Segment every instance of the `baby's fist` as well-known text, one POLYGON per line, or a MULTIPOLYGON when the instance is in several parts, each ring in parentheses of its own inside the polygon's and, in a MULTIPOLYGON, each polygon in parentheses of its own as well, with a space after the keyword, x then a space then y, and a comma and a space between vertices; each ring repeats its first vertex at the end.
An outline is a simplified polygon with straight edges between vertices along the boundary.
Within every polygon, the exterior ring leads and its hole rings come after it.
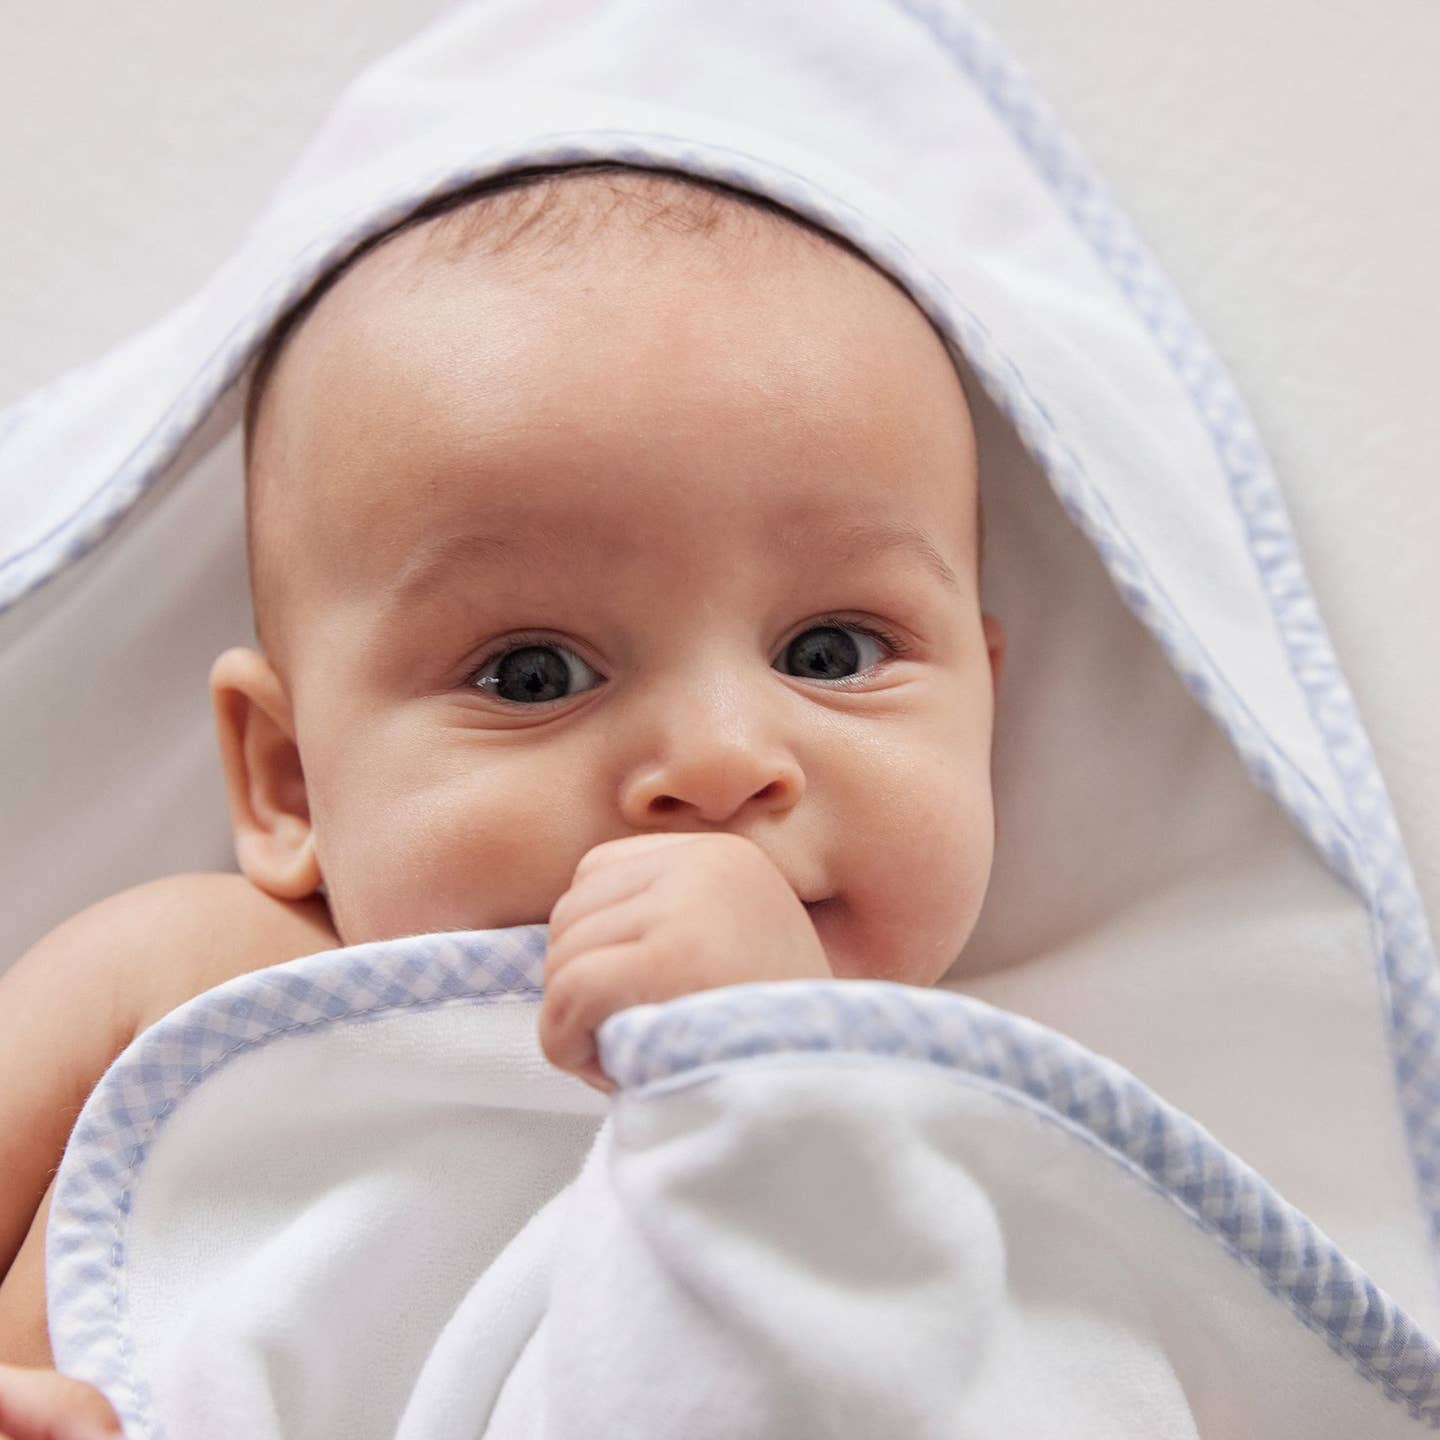
POLYGON ((763 850, 749 839, 725 833, 664 833, 628 837, 594 846, 579 862, 569 890, 557 902, 550 917, 539 1033, 541 1048, 550 1061, 607 1093, 615 1087, 598 1064, 594 1033, 603 1020, 620 1009, 725 985, 764 980, 833 977, 826 956, 804 906, 763 850))

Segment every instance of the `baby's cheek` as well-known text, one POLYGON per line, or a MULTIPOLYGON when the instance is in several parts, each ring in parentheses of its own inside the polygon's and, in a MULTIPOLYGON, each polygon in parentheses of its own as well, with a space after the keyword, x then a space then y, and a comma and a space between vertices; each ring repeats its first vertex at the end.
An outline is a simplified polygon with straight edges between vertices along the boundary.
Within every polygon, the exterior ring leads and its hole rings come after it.
POLYGON ((859 864, 852 893, 855 904, 855 939, 865 952, 860 960, 846 959, 851 973, 861 964, 872 977, 927 985, 943 973, 958 955, 977 922, 993 861, 993 813, 988 774, 957 764, 952 756, 936 754, 929 763, 917 763, 872 806, 872 825, 857 837, 851 852, 859 864))
POLYGON ((482 929, 546 923, 551 909, 566 889, 583 849, 530 795, 508 795, 502 785, 483 786, 467 779, 393 795, 368 818, 355 813, 344 849, 342 908, 366 940, 445 930, 482 929))
POLYGON ((937 748, 918 748, 888 777, 888 783, 875 786, 871 807, 878 862, 886 865, 893 888, 902 890, 927 884, 936 872, 954 874, 988 862, 993 817, 988 766, 967 765, 963 756, 937 748))

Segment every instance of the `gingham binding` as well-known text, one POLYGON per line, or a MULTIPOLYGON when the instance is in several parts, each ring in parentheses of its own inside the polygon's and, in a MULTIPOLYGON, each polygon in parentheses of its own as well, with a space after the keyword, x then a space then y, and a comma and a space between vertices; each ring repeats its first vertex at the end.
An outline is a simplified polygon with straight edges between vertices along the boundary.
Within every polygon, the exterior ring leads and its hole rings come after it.
MULTIPOLYGON (((629 1100, 658 1099, 678 1077, 703 1084, 705 1069, 767 1056, 869 1055, 876 1064, 937 1065, 1061 1128, 1165 1198, 1220 1244, 1339 1356, 1418 1420, 1440 1428, 1440 1349, 1306 1218, 1194 1121, 1156 1096, 1125 1069, 1035 1022, 960 995, 882 981, 785 981, 733 986, 624 1010, 604 1021, 597 1036, 603 1065, 629 1100)), ((362 1023, 403 1010, 512 1000, 538 1004, 547 930, 541 925, 426 935, 325 952, 241 976, 195 998, 138 1036, 91 1094, 72 1135, 51 1215, 47 1259, 54 1310, 65 1322, 56 1336, 56 1364, 101 1386, 133 1436, 166 1440, 129 1348, 125 1264, 130 1201, 155 1138, 180 1104, 233 1057, 330 1025, 362 1023)))
POLYGON ((796 981, 777 984, 739 984, 618 1012, 603 1022, 596 1036, 603 1068, 625 1092, 661 1094, 666 1081, 701 1069, 768 1055, 864 1053, 884 1062, 943 1066, 968 1083, 984 1080, 992 1093, 1065 1130, 1168 1200, 1247 1268, 1308 1328, 1414 1418, 1440 1429, 1440 1348, 1312 1222, 1194 1120, 1156 1095, 1127 1070, 1039 1023, 953 992, 869 980, 796 981))
POLYGON ((439 933, 327 951, 240 976, 194 998, 146 1030, 114 1062, 83 1107, 66 1149, 47 1231, 46 1270, 51 1309, 64 1317, 63 1329, 52 1331, 57 1369, 82 1374, 104 1392, 123 1422, 127 1436, 164 1440, 147 1388, 136 1371, 130 1345, 126 1290, 126 1244, 131 1195, 155 1137, 178 1104, 210 1075, 237 1055, 332 1024, 369 1020, 404 1010, 512 999, 539 1001, 547 927, 527 926, 502 930, 439 933))
MULTIPOLYGON (((1182 661, 1183 645, 1173 651, 1144 607, 1144 595, 1132 595, 1113 565, 1110 571, 1138 618, 1148 624, 1193 695, 1219 719, 1254 779, 1290 812, 1335 869, 1363 896, 1372 914, 1397 1092, 1435 1258, 1440 1258, 1440 970, 1422 901, 1379 767, 1305 574, 1281 489, 1239 392, 1162 270, 1049 107, 997 39, 953 0, 890 0, 921 23, 988 102, 1148 330, 1209 432, 1296 682, 1300 687, 1346 798, 1348 818, 1312 825, 1306 800, 1297 795, 1242 729, 1233 729, 1204 692, 1206 677, 1182 661)), ((1108 564, 1112 565, 1098 537, 1079 519, 1108 564)))

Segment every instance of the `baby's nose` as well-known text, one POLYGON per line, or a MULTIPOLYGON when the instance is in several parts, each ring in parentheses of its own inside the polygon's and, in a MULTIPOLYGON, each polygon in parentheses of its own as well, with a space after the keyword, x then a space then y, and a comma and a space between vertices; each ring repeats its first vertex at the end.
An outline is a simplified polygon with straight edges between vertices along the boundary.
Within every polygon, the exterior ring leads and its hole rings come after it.
POLYGON ((752 808, 760 813, 780 812, 793 807, 805 791, 805 777, 794 757, 780 747, 718 742, 697 744, 693 738, 681 751, 661 760, 637 767, 636 773, 626 779, 620 807, 627 823, 639 830, 682 817, 719 825, 752 808))

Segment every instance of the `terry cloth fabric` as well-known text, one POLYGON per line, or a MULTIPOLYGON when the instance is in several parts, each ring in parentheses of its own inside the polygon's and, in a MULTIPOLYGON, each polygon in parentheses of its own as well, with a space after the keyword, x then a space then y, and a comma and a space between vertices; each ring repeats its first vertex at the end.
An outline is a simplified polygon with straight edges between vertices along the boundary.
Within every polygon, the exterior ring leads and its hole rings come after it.
POLYGON ((981 1436, 1178 1437, 1404 1436, 1440 1415, 1433 1343, 1329 1238, 1209 1134, 1118 1066, 1044 1027, 967 997, 871 980, 737 985, 617 1013, 600 1028, 601 1061, 620 1087, 610 1102, 547 1067, 534 1040, 544 926, 405 938, 327 952, 239 977, 189 1002, 141 1035, 90 1099, 68 1149, 49 1232, 50 1294, 64 1366, 101 1384, 137 1436, 478 1438, 483 1437, 981 1436))
MULTIPOLYGON (((386 1021, 435 1100, 459 1054, 514 1061, 514 1090, 493 1065, 474 1102, 525 1120, 506 1156, 533 1146, 540 1178, 514 1181, 485 1242, 435 1265, 375 1271, 398 1201, 365 1199, 386 1149, 380 1111, 337 1103, 326 1117, 365 1160, 336 1172, 317 1137, 251 1098, 252 1070, 320 1061, 355 1025, 322 1009, 246 1059, 208 1070, 195 1061, 229 988, 187 1005, 183 1098, 156 1103, 132 1064, 163 1027, 139 1038, 98 1087, 61 1166, 49 1233, 52 1342, 61 1368, 103 1384, 136 1434, 165 1434, 189 1385, 213 1397, 204 1434, 339 1433, 354 1392, 390 1395, 389 1433, 455 1384, 444 1346, 500 1334, 522 1308, 555 1339, 514 1350, 488 1423, 559 1435, 579 1409, 651 1395, 633 1433, 664 1433, 674 1395, 739 1395, 717 1433, 798 1434, 797 1405, 820 1428, 838 1366, 851 1417, 921 1434, 965 1382, 977 1435, 1020 1393, 1042 1407, 1011 1433, 1074 1433, 1063 1377, 1110 1355, 1085 1403, 1167 1418, 1138 1433, 1377 1435, 1432 1422, 1437 1297, 1436 962, 1384 786, 1308 586, 1270 465, 1233 383, 1135 233, 1015 66, 957 4, 838 0, 821 27, 798 0, 758 5, 507 0, 458 6, 355 82, 227 263, 185 307, 0 416, 0 665, 8 753, 85 686, 142 689, 157 721, 105 739, 154 755, 102 808, 132 820, 213 763, 209 725, 183 745, 163 723, 183 679, 174 636, 245 638, 237 423, 257 349, 277 317, 333 264, 434 196, 511 168, 602 159, 680 169, 766 195, 856 244, 903 285, 949 345, 976 408, 987 531, 984 598, 1010 636, 996 719, 997 864, 979 928, 939 992, 902 998, 925 1023, 981 1039, 958 1068, 949 1048, 894 1055, 870 1026, 893 993, 851 989, 865 1038, 814 1050, 790 1021, 819 1003, 807 992, 769 987, 733 1025, 759 1049, 629 1073, 607 1119, 524 1053, 526 1004, 403 1004, 386 1021), (786 1196, 751 1205, 768 1123, 760 1092, 791 1133, 823 1137, 798 1182, 843 1199, 871 1155, 933 1192, 886 1194, 881 1250, 825 1248, 805 1289, 807 1226, 785 1228, 786 1196), (961 1320, 1003 1336, 1047 1284, 1066 1294, 1021 1359, 997 1339, 993 1375, 965 1345, 942 1377, 926 1344, 867 1369, 856 1357, 868 1294, 913 1295, 919 1336, 961 1320), (707 1190, 718 1195, 701 1233, 726 1282, 666 1271, 692 1308, 646 1276, 643 1248, 583 1249, 625 1214, 661 1249, 707 1190), (312 1262, 392 1306, 384 1365, 371 1348, 326 1350, 312 1262), (228 1337, 220 1348, 144 1329, 145 1304, 213 1265, 193 1333, 228 1337), (635 1300, 622 1317, 544 1279, 532 1223, 582 1272, 615 1261, 608 1301, 635 1300), (877 1082, 866 1125, 843 1124, 812 1081, 858 1055, 877 1082), (820 1293, 840 1320, 797 1328, 773 1385, 758 1311, 821 1317, 820 1293), (1042 1203, 1037 1134, 1089 1158, 1042 1203), (292 1184, 278 1158, 248 1190, 233 1172, 273 1129, 275 1153, 315 1159, 292 1184), (993 1123, 1035 1167, 1008 1189, 981 1156, 993 1123), (240 1281, 257 1242, 241 1210, 268 1216, 266 1306, 240 1281), (95 1160, 131 1109, 153 1128, 144 1156, 95 1160), (584 1341, 598 1357, 566 1394, 544 1366, 584 1341), (311 1203, 366 1211, 317 1249, 311 1203), (654 1119, 656 1173, 632 1184, 625 1143, 652 1144, 638 1116, 654 1119), (461 1328, 427 1330, 422 1295, 439 1284, 461 1328), (994 1105, 957 1151, 955 1107, 994 1105), (471 1016, 445 1043, 430 1043, 431 1012, 471 1016), (981 1301, 956 1277, 972 1261, 995 1287, 981 1301), (138 1244, 141 1233, 192 1238, 194 1254, 138 1244), (1215 1307, 1221 1275, 1262 1297, 1215 1307), (637 1388, 646 1353, 680 1368, 637 1388), (1154 1219, 1101 1197, 1101 1174, 1154 1219), (1264 1383, 1249 1388, 1241 1355, 1264 1355, 1264 1383), (204 1154, 184 1116, 208 1114, 204 1154), (864 1257, 895 1257, 878 1281, 864 1257)), ((39 779, 19 777, 4 816, 12 886, 93 835, 91 807, 59 806, 39 779)), ((607 1034, 672 1036, 740 991, 622 1013, 607 1034)), ((363 946, 240 979, 240 987, 315 973, 342 992, 371 982, 363 946)), ((458 1171, 502 1153, 482 1125, 458 1171)), ((424 982, 432 952, 392 942, 424 982)), ((412 1171, 406 1225, 433 1190, 412 1171)), ((856 1211, 835 1210, 843 1236, 864 1232, 856 1211)))

